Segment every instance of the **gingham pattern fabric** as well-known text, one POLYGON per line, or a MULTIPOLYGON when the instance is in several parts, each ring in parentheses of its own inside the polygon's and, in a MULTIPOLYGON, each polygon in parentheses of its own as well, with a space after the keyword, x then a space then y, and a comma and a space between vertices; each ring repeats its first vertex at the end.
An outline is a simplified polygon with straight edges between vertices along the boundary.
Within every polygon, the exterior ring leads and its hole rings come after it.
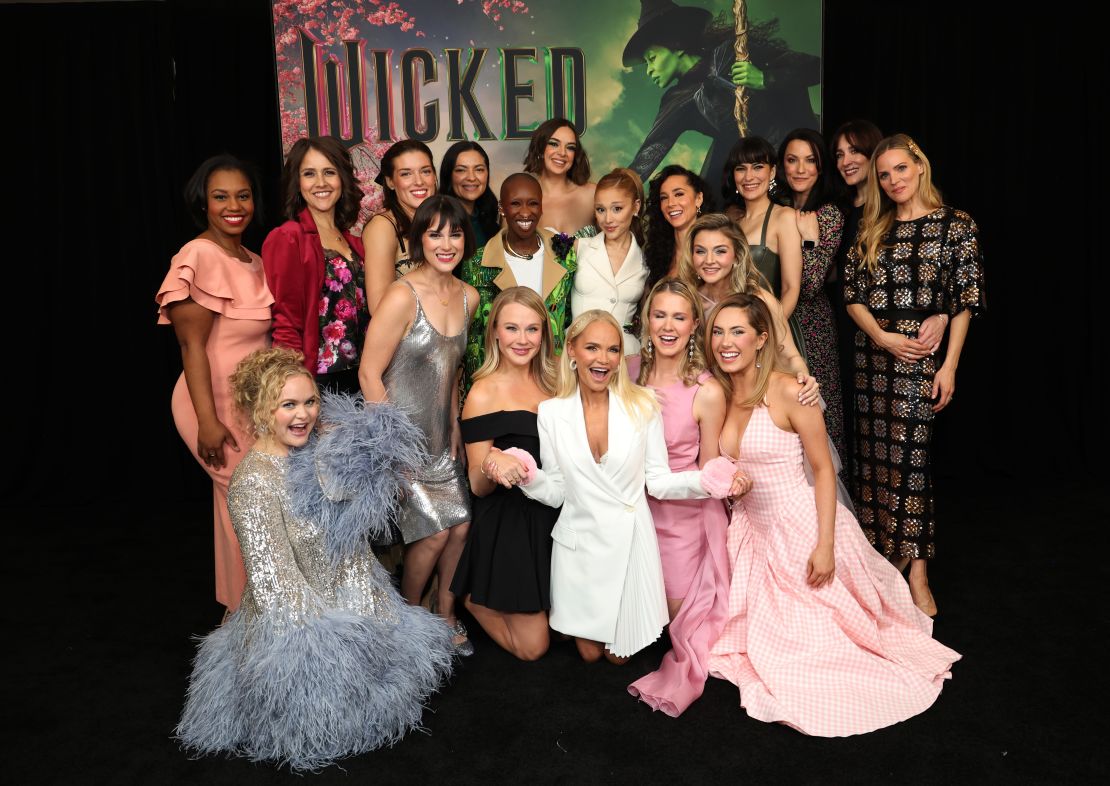
POLYGON ((872 548, 849 511, 838 504, 835 531, 835 580, 815 591, 806 582, 807 561, 816 545, 818 528, 814 494, 804 475, 800 437, 775 426, 766 407, 756 407, 742 440, 739 466, 753 478, 753 489, 735 506, 728 533, 729 558, 732 566, 728 621, 710 656, 710 673, 739 686, 741 703, 751 717, 768 722, 782 722, 806 734, 831 737, 863 733, 902 721, 927 709, 936 699, 952 665, 961 655, 931 639, 932 621, 914 606, 906 583, 894 567, 872 548))

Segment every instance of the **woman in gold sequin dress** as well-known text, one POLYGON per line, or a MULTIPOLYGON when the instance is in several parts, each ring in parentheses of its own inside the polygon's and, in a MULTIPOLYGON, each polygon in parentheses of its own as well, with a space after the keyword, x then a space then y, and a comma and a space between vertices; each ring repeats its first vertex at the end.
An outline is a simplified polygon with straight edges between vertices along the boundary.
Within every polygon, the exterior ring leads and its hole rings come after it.
POLYGON ((930 163, 914 140, 900 133, 880 142, 872 155, 860 231, 846 267, 844 290, 849 313, 858 326, 855 357, 856 432, 855 499, 859 521, 872 544, 899 566, 910 565, 909 583, 915 604, 929 615, 938 611, 927 580, 926 561, 934 557, 934 504, 931 474, 932 419, 953 400, 955 375, 972 316, 986 308, 977 225, 967 213, 944 205, 932 181, 930 163), (948 321, 947 344, 933 353, 939 338, 933 324, 948 321), (945 320, 928 319, 935 314, 945 315, 945 320))
POLYGON ((236 403, 247 417, 259 439, 238 465, 230 485, 229 508, 247 572, 247 586, 237 613, 201 641, 176 737, 196 754, 222 753, 289 764, 293 770, 316 770, 340 758, 394 743, 420 723, 424 701, 451 671, 453 656, 450 629, 426 610, 404 604, 368 547, 367 536, 387 527, 399 493, 398 473, 419 457, 419 433, 393 406, 357 406, 352 398, 340 395, 327 401, 322 434, 313 436, 321 405, 318 390, 298 351, 276 348, 256 351, 240 363, 230 382, 236 403))

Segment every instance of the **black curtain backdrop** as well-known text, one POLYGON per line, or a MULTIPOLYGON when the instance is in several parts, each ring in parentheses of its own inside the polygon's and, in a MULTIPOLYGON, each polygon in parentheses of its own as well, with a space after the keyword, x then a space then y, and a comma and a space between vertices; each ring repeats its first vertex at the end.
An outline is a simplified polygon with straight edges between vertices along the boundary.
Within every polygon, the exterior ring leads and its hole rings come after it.
MULTIPOLYGON (((278 218, 279 136, 268 0, 0 5, 8 95, 10 196, 5 323, 9 340, 9 420, 16 428, 4 482, 8 500, 27 507, 115 503, 140 526, 145 506, 173 505, 207 496, 209 484, 175 433, 168 400, 181 363, 171 329, 155 326, 154 293, 174 252, 195 233, 181 205, 181 185, 201 159, 224 150, 255 162, 262 172, 268 217, 252 229, 247 244, 256 250, 278 218)), ((1095 250, 1103 244, 1106 219, 1095 197, 1107 178, 1105 144, 1094 136, 1095 81, 1106 73, 1105 47, 1095 47, 1092 21, 1073 14, 1012 15, 970 3, 926 4, 884 0, 825 0, 824 125, 827 132, 851 116, 871 117, 885 132, 908 131, 929 155, 947 202, 971 212, 980 225, 987 269, 989 315, 974 322, 958 375, 956 403, 938 421, 935 466, 940 477, 1028 476, 1030 493, 1046 493, 1055 478, 1093 475, 1097 451, 1106 441, 1101 379, 1107 355, 1098 322, 1109 282, 1095 250)))

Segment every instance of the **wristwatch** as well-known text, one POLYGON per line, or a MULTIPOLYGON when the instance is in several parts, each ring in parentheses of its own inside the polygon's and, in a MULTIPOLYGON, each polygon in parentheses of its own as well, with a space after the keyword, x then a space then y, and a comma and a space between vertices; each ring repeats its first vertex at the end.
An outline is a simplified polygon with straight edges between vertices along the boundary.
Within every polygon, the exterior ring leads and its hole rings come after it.
POLYGON ((813 250, 816 246, 816 242, 811 240, 803 240, 802 245, 803 250, 813 250))

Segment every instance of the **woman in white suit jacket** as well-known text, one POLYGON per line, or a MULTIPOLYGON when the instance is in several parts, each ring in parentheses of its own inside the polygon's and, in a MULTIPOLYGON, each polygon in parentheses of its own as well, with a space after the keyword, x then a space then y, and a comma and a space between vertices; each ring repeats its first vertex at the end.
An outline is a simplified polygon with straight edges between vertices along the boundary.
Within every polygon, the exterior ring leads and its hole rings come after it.
POLYGON ((577 317, 568 330, 558 397, 540 403, 538 417, 542 471, 507 456, 488 466, 504 484, 519 482, 524 494, 552 507, 563 506, 552 534, 554 541, 551 570, 551 628, 575 637, 579 652, 586 661, 595 661, 603 655, 618 663, 656 640, 669 620, 657 542, 644 488, 659 499, 722 497, 745 492, 751 483, 725 459, 703 471, 671 473, 658 406, 651 391, 633 384, 626 373, 620 327, 608 312, 593 309, 577 317))
POLYGON ((643 240, 641 221, 643 190, 639 176, 631 169, 617 168, 600 179, 594 195, 596 221, 602 232, 593 237, 576 240, 577 269, 575 273, 571 295, 571 308, 574 318, 591 309, 600 309, 612 314, 622 329, 626 352, 634 355, 640 351, 639 328, 634 324, 648 275, 642 250, 643 240))

